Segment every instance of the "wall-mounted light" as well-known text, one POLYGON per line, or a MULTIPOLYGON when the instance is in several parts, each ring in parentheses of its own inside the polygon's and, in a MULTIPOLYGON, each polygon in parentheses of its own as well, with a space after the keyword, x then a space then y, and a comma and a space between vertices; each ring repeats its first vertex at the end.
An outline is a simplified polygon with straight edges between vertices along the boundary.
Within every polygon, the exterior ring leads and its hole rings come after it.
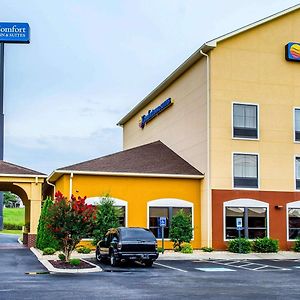
POLYGON ((275 205, 275 208, 278 209, 282 209, 283 207, 283 205, 275 205))

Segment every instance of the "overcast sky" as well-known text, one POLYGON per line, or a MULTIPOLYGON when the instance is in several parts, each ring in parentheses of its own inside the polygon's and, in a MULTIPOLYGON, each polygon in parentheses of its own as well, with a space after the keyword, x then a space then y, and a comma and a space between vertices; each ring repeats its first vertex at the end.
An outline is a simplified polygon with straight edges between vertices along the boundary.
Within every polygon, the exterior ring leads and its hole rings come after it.
POLYGON ((47 173, 57 168, 122 150, 122 129, 116 126, 117 122, 134 106, 190 55, 206 41, 289 7, 298 4, 298 1, 280 0, 254 0, 250 1, 230 0, 223 1, 217 0, 204 1, 200 0, 105 0, 43 0, 1 0, 0 22, 29 22, 31 29, 31 43, 27 45, 5 45, 5 160, 47 173))

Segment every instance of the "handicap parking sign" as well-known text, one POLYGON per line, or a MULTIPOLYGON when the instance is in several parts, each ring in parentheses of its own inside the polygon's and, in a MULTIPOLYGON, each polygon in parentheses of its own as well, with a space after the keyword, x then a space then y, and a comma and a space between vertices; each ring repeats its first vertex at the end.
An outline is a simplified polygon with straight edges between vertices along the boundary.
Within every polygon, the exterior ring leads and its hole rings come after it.
POLYGON ((159 221, 160 223, 160 227, 165 227, 167 223, 166 217, 160 217, 159 221))

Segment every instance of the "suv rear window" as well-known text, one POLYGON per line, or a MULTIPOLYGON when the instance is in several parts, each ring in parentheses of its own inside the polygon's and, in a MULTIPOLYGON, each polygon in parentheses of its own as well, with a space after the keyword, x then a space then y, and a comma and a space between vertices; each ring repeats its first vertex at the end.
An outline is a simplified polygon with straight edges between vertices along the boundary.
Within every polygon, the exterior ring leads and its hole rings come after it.
POLYGON ((121 231, 121 235, 123 240, 155 240, 155 238, 152 232, 146 230, 141 228, 130 228, 126 229, 122 229, 121 231))

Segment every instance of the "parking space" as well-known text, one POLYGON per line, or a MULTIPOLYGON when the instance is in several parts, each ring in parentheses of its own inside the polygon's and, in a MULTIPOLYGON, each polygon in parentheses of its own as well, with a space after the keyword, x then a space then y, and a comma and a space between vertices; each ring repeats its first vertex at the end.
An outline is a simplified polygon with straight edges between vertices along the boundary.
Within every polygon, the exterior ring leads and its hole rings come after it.
POLYGON ((183 273, 206 272, 237 272, 235 271, 243 272, 247 271, 256 272, 300 272, 300 260, 227 260, 216 259, 202 260, 159 260, 155 262, 152 267, 148 268, 138 262, 128 262, 119 264, 117 267, 111 267, 109 262, 99 263, 94 259, 90 259, 90 261, 97 264, 106 272, 146 272, 156 274, 163 272, 178 272, 183 273))

